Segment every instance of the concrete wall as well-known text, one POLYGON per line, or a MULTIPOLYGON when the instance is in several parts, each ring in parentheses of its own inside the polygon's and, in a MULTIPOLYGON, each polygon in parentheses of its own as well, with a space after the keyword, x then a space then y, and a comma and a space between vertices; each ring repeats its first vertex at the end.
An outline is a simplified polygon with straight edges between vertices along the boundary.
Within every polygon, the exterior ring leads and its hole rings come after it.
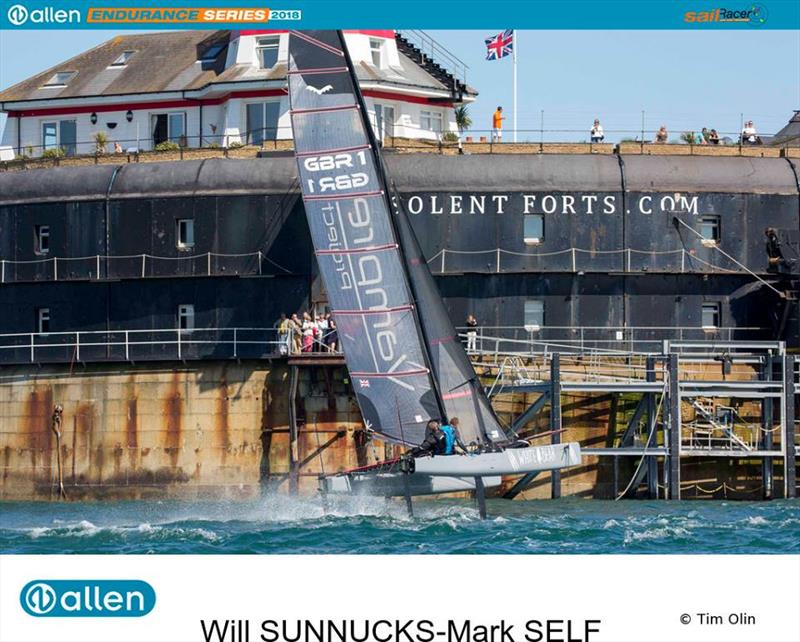
MULTIPOLYGON (((318 474, 365 465, 400 453, 378 440, 364 441, 360 416, 343 366, 301 367, 296 408, 298 439, 292 445, 289 435, 289 367, 285 362, 252 361, 207 361, 175 368, 157 364, 127 364, 124 368, 108 365, 3 368, 0 372, 0 500, 56 500, 59 446, 50 425, 55 404, 63 405, 60 448, 64 483, 69 498, 251 497, 267 485, 281 492, 315 493, 318 474)), ((616 445, 638 401, 635 395, 620 396, 571 394, 562 397, 563 441, 580 441, 584 447, 606 447, 616 445)), ((760 498, 760 463, 741 460, 683 460, 682 477, 686 497, 760 498)), ((622 457, 616 466, 611 458, 585 457, 582 465, 562 473, 562 496, 612 498, 624 489, 633 474, 639 458, 622 457)), ((503 420, 510 422, 535 400, 536 394, 499 396, 494 403, 503 420)), ((534 499, 550 497, 550 475, 544 472, 521 497, 534 499)), ((548 430, 547 407, 524 428, 527 435, 548 430)), ((757 416, 757 408, 752 403, 739 409, 743 416, 757 416)), ((780 488, 780 466, 776 466, 775 485, 780 488)))
MULTIPOLYGON (((105 367, 33 369, 3 369, 0 386, 0 499, 50 499, 57 479, 57 440, 51 429, 51 417, 55 403, 63 406, 61 450, 63 478, 69 497, 218 496, 244 496, 259 492, 262 476, 287 489, 289 461, 287 366, 262 362, 206 362, 195 367, 126 366, 125 371, 105 367)), ((312 459, 300 476, 301 490, 310 492, 316 485, 316 474, 323 466, 328 472, 359 463, 352 436, 359 419, 358 410, 344 392, 341 370, 332 379, 304 377, 300 390, 302 407, 297 419, 303 423, 295 455, 303 460, 334 436, 334 443, 312 459)))

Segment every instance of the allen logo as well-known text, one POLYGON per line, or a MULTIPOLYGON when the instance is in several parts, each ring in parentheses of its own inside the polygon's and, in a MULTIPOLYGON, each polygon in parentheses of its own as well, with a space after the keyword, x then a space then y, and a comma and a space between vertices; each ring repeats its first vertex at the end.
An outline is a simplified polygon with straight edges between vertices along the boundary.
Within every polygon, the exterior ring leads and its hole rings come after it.
POLYGON ((81 12, 77 9, 58 9, 51 6, 30 10, 22 4, 16 4, 9 7, 7 14, 7 18, 10 24, 14 26, 21 26, 27 23, 36 24, 50 24, 81 23, 81 12))
POLYGON ((34 580, 23 587, 20 596, 20 603, 24 611, 33 617, 141 617, 150 612, 155 605, 156 598, 154 589, 146 582, 138 580, 34 580))

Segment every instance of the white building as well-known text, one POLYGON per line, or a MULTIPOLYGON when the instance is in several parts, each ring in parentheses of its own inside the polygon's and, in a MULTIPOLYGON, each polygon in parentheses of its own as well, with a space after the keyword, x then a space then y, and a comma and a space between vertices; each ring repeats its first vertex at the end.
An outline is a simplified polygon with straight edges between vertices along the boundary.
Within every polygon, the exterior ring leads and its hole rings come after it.
MULTIPOLYGON (((149 150, 168 140, 186 147, 252 145, 291 138, 286 82, 288 33, 279 31, 188 31, 120 36, 0 92, 0 111, 9 114, 0 145, 12 147, 16 153, 37 157, 48 150, 62 150, 66 155, 95 153, 98 134, 105 135, 104 152, 113 152, 117 144, 123 149, 149 150)), ((346 31, 346 39, 374 127, 383 136, 437 140, 443 133, 457 131, 453 107, 460 103, 473 101, 477 93, 439 63, 424 55, 406 39, 392 31, 346 31)))

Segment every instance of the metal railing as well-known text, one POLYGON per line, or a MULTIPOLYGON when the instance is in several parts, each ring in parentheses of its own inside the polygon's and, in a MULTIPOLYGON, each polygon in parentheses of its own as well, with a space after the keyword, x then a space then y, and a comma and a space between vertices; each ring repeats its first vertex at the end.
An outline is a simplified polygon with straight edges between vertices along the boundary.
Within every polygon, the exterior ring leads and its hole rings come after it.
POLYGON ((546 355, 554 353, 597 353, 609 355, 654 354, 663 354, 666 342, 695 341, 710 342, 731 342, 735 340, 757 339, 769 333, 769 329, 749 327, 717 327, 711 328, 680 326, 483 326, 473 329, 463 326, 456 329, 467 348, 468 354, 490 356, 496 359, 507 356, 527 356, 546 355), (474 339, 469 335, 475 332, 474 339))
POLYGON ((280 273, 292 273, 268 258, 260 251, 235 254, 216 253, 188 254, 184 256, 156 256, 148 254, 74 257, 45 257, 38 259, 21 261, 0 259, 0 284, 20 282, 61 281, 188 276, 228 276, 274 274, 273 266, 280 273))
MULTIPOLYGON (((290 329, 283 334, 276 328, 233 327, 229 328, 192 328, 88 330, 84 331, 0 334, 0 364, 105 362, 110 361, 129 361, 266 358, 301 354, 341 354, 341 344, 331 345, 334 329, 303 342, 303 332, 290 329)), ((710 346, 724 346, 728 341, 745 340, 742 345, 756 345, 751 340, 769 331, 761 328, 703 328, 679 326, 614 327, 594 326, 485 326, 474 329, 460 326, 457 330, 470 356, 490 356, 496 359, 509 356, 546 356, 556 352, 567 354, 634 355, 662 354, 680 341, 702 342, 710 346)))
MULTIPOLYGON (((684 132, 683 137, 664 143, 655 143, 656 129, 605 128, 605 138, 601 141, 592 141, 588 129, 562 128, 533 128, 503 129, 503 139, 497 141, 491 128, 471 128, 460 131, 448 129, 453 125, 443 117, 443 129, 432 129, 404 121, 385 124, 383 147, 443 152, 464 146, 469 150, 484 153, 508 151, 515 147, 539 146, 542 152, 545 145, 585 145, 589 151, 613 151, 615 144, 637 144, 641 151, 688 153, 703 153, 702 149, 751 156, 754 150, 780 150, 799 145, 795 138, 755 145, 742 139, 740 133, 731 131, 720 132, 720 143, 707 143, 698 132, 684 132), (519 143, 508 143, 515 135, 519 143)), ((211 154, 215 150, 223 156, 240 148, 260 150, 289 150, 293 148, 291 125, 244 130, 240 132, 203 135, 182 135, 158 143, 151 137, 121 138, 99 142, 95 139, 75 141, 60 145, 24 143, 12 146, 17 159, 3 162, 0 166, 8 169, 27 160, 50 160, 55 165, 71 157, 91 159, 112 158, 121 162, 136 162, 140 153, 183 154, 202 148, 211 154)))
POLYGON ((740 265, 716 253, 710 255, 720 262, 716 263, 701 258, 691 251, 683 249, 660 251, 628 248, 609 250, 590 250, 572 247, 561 250, 522 252, 500 248, 466 251, 443 248, 428 260, 429 267, 434 274, 473 272, 496 273, 532 270, 566 272, 598 271, 690 273, 700 272, 745 273, 740 265), (539 259, 546 259, 546 265, 539 259))
POLYGON ((295 342, 296 333, 291 330, 283 334, 276 328, 235 327, 231 328, 153 329, 122 329, 114 330, 0 334, 0 364, 5 365, 32 363, 74 363, 194 360, 209 359, 256 359, 280 357, 296 354, 340 354, 340 350, 331 350, 324 336, 315 339, 309 350, 302 350, 302 342, 295 342))
POLYGON ((468 65, 461 60, 451 52, 440 44, 431 36, 423 30, 409 30, 407 29, 396 32, 401 36, 433 63, 441 63, 444 68, 443 70, 465 85, 467 84, 467 75, 468 65))

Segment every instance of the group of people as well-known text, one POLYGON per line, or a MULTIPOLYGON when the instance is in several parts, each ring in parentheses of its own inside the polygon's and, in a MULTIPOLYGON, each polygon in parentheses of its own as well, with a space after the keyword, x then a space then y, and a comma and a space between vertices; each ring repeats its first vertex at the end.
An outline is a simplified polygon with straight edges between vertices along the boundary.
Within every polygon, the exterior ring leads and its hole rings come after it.
POLYGON ((318 314, 304 311, 301 318, 296 314, 292 314, 289 318, 285 313, 281 315, 275 326, 278 332, 279 350, 281 355, 319 352, 333 353, 337 351, 338 337, 337 327, 334 319, 331 314, 318 314))
MULTIPOLYGON (((692 144, 703 145, 719 145, 721 139, 716 129, 703 127, 700 133, 690 132, 692 144)), ((498 106, 492 117, 492 142, 502 142, 502 129, 505 118, 502 106, 498 106)), ((741 133, 741 144, 750 145, 762 144, 762 140, 758 135, 752 120, 745 123, 741 133)), ((603 128, 599 119, 595 117, 590 132, 590 139, 592 143, 602 143, 605 137, 603 128)), ((654 142, 663 144, 668 142, 669 136, 666 126, 662 125, 656 133, 654 142)))
POLYGON ((444 455, 444 456, 457 454, 456 448, 460 450, 459 454, 468 454, 469 452, 462 440, 459 431, 459 421, 458 417, 453 417, 448 421, 440 422, 436 420, 431 420, 427 423, 424 438, 421 444, 407 452, 405 456, 414 457, 444 455))

